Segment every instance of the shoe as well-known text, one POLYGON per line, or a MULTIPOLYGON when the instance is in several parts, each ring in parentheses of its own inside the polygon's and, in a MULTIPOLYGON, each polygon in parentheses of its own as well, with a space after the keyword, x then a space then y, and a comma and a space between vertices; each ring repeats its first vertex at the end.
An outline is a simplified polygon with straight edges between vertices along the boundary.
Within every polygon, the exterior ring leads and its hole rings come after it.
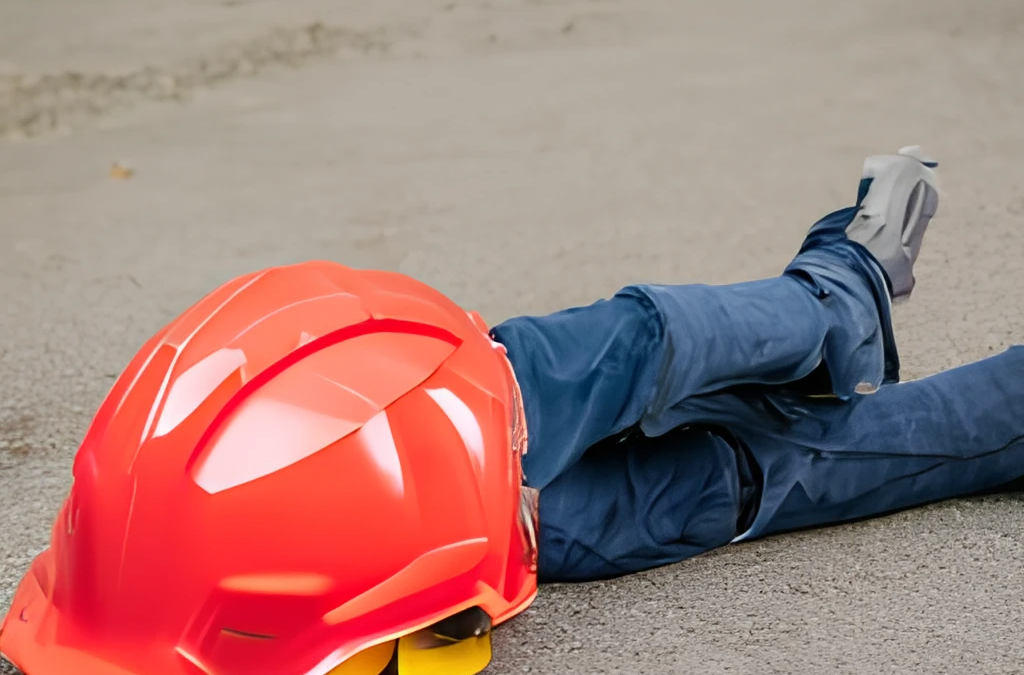
POLYGON ((859 210, 846 231, 848 238, 864 246, 876 259, 889 278, 892 301, 909 298, 916 282, 913 272, 927 227, 937 211, 939 199, 938 183, 936 170, 938 163, 922 154, 920 146, 907 146, 894 155, 880 155, 868 157, 864 164, 859 210))

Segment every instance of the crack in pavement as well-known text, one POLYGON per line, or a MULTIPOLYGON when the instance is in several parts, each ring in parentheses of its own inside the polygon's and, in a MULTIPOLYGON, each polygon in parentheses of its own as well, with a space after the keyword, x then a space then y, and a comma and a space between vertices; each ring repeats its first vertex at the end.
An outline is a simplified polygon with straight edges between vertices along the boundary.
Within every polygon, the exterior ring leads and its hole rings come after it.
POLYGON ((215 54, 186 60, 168 67, 147 66, 125 74, 116 75, 70 71, 43 75, 14 74, 0 76, 0 137, 14 140, 37 137, 50 133, 69 130, 105 113, 143 101, 181 101, 187 99, 196 88, 213 86, 242 77, 249 77, 275 66, 298 67, 312 60, 334 56, 342 52, 363 56, 386 55, 392 44, 386 30, 359 31, 317 22, 305 26, 277 29, 246 42, 228 47, 215 54))

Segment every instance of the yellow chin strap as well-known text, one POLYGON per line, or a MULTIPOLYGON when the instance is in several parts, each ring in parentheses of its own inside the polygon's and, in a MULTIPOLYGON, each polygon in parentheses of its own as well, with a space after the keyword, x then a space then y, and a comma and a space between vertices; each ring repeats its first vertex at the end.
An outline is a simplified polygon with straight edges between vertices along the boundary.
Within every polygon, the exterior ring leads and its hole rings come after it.
POLYGON ((439 638, 428 630, 418 632, 402 638, 398 642, 398 675, 475 675, 483 671, 490 662, 492 657, 491 636, 489 632, 481 636, 458 641, 450 641, 439 638))
MULTIPOLYGON (((489 665, 492 657, 492 649, 490 633, 460 641, 452 641, 440 638, 427 629, 401 638, 397 642, 397 675, 478 675, 489 665)), ((392 672, 387 670, 396 650, 396 642, 388 642, 362 651, 330 671, 327 675, 384 675, 392 672)))
POLYGON ((329 672, 328 675, 380 675, 384 672, 392 658, 395 648, 395 642, 388 642, 371 647, 356 654, 329 672))

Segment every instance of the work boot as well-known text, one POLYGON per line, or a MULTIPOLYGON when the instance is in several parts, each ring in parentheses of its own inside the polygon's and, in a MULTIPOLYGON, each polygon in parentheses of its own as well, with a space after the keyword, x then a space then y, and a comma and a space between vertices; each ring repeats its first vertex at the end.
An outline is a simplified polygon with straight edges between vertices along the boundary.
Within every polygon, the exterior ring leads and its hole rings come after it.
POLYGON ((873 255, 888 276, 892 300, 898 301, 909 297, 915 285, 913 267, 918 258, 925 233, 930 221, 937 211, 939 197, 936 170, 938 163, 923 155, 919 146, 906 146, 895 155, 876 155, 865 159, 859 199, 859 211, 845 230, 849 239, 862 245, 873 255))

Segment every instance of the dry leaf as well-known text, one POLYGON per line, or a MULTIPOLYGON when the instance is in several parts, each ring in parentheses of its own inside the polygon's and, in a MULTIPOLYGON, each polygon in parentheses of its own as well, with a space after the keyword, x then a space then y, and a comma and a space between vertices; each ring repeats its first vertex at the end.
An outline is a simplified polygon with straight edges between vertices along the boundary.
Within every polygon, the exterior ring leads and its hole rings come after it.
POLYGON ((135 170, 126 163, 124 162, 115 162, 110 169, 110 177, 113 179, 122 180, 126 180, 130 178, 135 174, 135 170))

